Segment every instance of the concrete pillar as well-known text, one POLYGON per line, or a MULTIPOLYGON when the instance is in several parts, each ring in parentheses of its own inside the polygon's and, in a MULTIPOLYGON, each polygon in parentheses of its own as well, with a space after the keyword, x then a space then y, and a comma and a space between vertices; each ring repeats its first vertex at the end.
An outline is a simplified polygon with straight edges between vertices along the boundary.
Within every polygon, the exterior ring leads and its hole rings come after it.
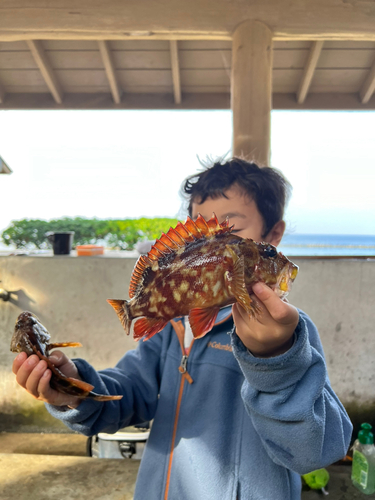
POLYGON ((232 52, 231 104, 233 115, 233 155, 244 157, 249 160, 253 160, 263 165, 269 165, 270 157, 270 131, 272 100, 272 63, 273 55, 272 32, 266 25, 260 22, 248 20, 240 24, 233 34, 232 52))

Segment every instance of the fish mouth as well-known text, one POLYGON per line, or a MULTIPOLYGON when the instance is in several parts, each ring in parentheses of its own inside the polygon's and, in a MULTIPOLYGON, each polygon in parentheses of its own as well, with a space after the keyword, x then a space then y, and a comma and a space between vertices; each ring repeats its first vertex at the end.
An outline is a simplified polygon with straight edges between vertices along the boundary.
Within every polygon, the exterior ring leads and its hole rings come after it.
POLYGON ((276 284, 274 290, 280 299, 285 299, 289 293, 291 289, 292 284, 297 276, 299 267, 294 264, 288 262, 284 267, 279 276, 276 284))

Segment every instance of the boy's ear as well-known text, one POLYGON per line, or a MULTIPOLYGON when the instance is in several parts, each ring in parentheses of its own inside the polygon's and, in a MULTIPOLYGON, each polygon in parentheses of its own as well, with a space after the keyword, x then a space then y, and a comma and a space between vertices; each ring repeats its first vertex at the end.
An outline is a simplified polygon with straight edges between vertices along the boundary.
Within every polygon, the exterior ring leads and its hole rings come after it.
POLYGON ((285 231, 286 223, 282 220, 275 224, 264 240, 268 242, 275 246, 278 246, 282 238, 285 231))

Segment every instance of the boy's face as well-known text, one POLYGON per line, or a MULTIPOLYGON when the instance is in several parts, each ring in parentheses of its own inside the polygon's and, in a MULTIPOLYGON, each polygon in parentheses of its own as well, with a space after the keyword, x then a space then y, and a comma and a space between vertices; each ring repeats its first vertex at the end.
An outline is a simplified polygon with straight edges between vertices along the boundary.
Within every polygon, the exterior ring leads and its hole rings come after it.
POLYGON ((255 202, 241 191, 237 186, 233 186, 224 192, 227 197, 209 198, 201 204, 194 202, 192 204, 192 217, 194 221, 197 218, 199 213, 207 220, 211 218, 213 213, 215 213, 220 223, 228 217, 230 225, 234 224, 233 233, 243 238, 250 238, 258 242, 264 241, 277 246, 281 239, 285 228, 284 222, 280 221, 276 224, 269 234, 263 237, 264 224, 263 219, 259 212, 255 202))

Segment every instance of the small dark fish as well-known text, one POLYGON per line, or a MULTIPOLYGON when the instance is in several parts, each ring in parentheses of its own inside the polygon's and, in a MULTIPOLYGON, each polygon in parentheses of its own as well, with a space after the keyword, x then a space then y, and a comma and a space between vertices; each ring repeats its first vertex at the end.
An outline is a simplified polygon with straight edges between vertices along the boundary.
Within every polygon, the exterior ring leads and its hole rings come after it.
POLYGON ((282 299, 286 296, 298 272, 298 268, 273 246, 267 243, 260 243, 234 235, 228 221, 219 223, 215 215, 207 222, 200 214, 195 222, 189 217, 184 224, 180 223, 158 239, 149 253, 140 257, 133 272, 129 290, 130 300, 108 300, 118 315, 127 334, 129 334, 132 321, 136 320, 134 326, 134 339, 147 339, 161 330, 173 318, 188 315, 194 338, 200 338, 212 329, 220 308, 238 302, 243 306, 249 315, 256 316, 260 309, 251 297, 253 285, 260 281, 271 287, 282 299))
POLYGON ((45 360, 52 373, 50 384, 52 388, 59 392, 75 396, 81 399, 91 399, 101 401, 117 400, 123 397, 120 395, 102 395, 92 392, 93 386, 83 381, 65 376, 49 359, 50 350, 55 348, 70 347, 81 347, 81 343, 64 342, 66 343, 49 343, 50 336, 47 330, 35 315, 30 312, 26 311, 21 313, 17 319, 14 333, 12 337, 10 349, 13 352, 25 352, 29 356, 35 353, 41 360, 45 360))

